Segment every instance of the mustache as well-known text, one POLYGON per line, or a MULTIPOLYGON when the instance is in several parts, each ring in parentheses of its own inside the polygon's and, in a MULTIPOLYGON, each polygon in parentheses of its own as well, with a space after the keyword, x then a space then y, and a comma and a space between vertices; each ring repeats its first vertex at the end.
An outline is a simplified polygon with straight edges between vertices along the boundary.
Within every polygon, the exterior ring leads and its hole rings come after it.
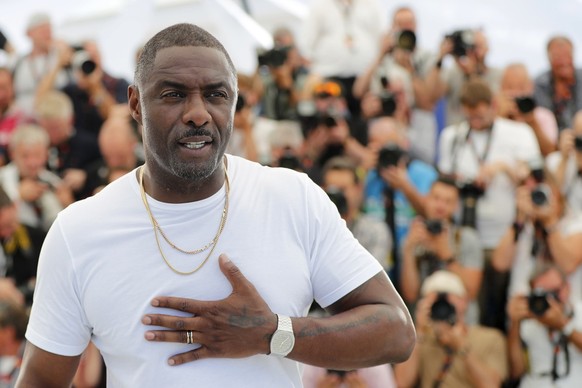
POLYGON ((215 138, 215 134, 211 131, 210 131, 203 127, 200 127, 196 128, 191 128, 181 133, 178 137, 178 139, 197 136, 205 136, 210 137, 213 139, 215 138))

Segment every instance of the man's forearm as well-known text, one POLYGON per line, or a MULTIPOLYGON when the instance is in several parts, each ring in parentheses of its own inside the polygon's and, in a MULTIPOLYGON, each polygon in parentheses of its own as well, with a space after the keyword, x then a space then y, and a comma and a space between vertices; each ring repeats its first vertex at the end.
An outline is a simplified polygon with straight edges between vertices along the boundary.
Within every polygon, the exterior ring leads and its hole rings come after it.
POLYGON ((418 215, 425 216, 424 202, 424 198, 409 181, 402 187, 402 191, 418 215))
POLYGON ((526 369, 526 363, 522 346, 521 341, 519 330, 520 330, 520 323, 511 322, 507 338, 509 361, 510 370, 510 374, 512 378, 519 378, 525 373, 526 369))
POLYGON ((363 368, 381 364, 402 362, 409 358, 416 339, 413 326, 409 314, 398 307, 378 304, 361 306, 333 316, 324 318, 293 318, 293 325, 296 337, 295 347, 288 357, 297 361, 321 367, 346 370, 363 368))

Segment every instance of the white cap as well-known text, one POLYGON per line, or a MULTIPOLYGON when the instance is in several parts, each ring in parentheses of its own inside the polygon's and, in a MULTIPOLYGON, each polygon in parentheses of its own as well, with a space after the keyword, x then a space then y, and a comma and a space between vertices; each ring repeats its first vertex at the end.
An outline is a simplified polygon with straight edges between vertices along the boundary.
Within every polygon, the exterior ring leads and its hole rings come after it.
POLYGON ((456 295, 462 297, 466 297, 466 290, 460 277, 454 273, 446 270, 438 270, 426 278, 423 283, 421 289, 421 293, 424 297, 429 293, 433 292, 442 293, 446 293, 456 295))
POLYGON ((38 12, 30 16, 27 23, 26 27, 26 31, 28 31, 32 29, 41 25, 46 24, 51 22, 50 17, 47 13, 42 12, 38 12))

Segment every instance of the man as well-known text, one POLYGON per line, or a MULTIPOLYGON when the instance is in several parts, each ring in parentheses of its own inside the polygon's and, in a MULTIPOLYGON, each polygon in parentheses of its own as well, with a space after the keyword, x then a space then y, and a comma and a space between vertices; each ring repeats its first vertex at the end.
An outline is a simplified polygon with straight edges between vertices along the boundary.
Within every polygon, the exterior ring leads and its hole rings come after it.
POLYGON ((475 79, 481 79, 496 93, 498 89, 501 77, 501 70, 486 65, 486 56, 489 50, 487 39, 483 31, 475 30, 458 30, 443 39, 438 57, 434 67, 426 77, 427 86, 432 92, 436 100, 445 97, 446 101, 446 121, 447 125, 457 124, 463 121, 463 115, 460 97, 462 88, 466 80, 475 79), (443 68, 443 60, 451 54, 455 62, 451 68, 443 68))
POLYGON ((122 177, 91 198, 80 201, 61 214, 47 238, 39 266, 40 273, 27 338, 29 342, 19 386, 69 386, 80 354, 91 339, 103 354, 108 374, 108 386, 300 386, 300 376, 296 361, 337 369, 351 369, 391 362, 400 362, 408 357, 416 336, 405 307, 377 261, 354 240, 327 195, 304 175, 287 169, 274 169, 224 154, 231 132, 237 92, 235 68, 223 46, 210 33, 190 24, 177 24, 158 33, 144 46, 128 96, 132 115, 143 127, 146 166, 122 177), (322 319, 303 318, 314 298, 336 316, 322 319))
POLYGON ((385 222, 376 219, 368 215, 361 213, 363 194, 363 186, 359 177, 356 167, 349 158, 341 157, 336 157, 329 160, 324 167, 323 180, 323 187, 332 198, 338 207, 340 214, 358 241, 387 269, 388 265, 389 254, 392 249, 392 239, 391 234, 385 222))
POLYGON ((463 283, 457 275, 449 271, 440 270, 428 277, 423 284, 421 292, 424 297, 417 303, 416 322, 419 334, 418 343, 408 361, 395 366, 395 375, 398 387, 499 387, 508 374, 506 340, 498 330, 476 325, 466 324, 465 315, 468 300, 463 283))
POLYGON ((49 156, 47 165, 49 170, 60 176, 68 187, 74 192, 76 199, 82 199, 88 195, 85 189, 88 167, 102 158, 96 138, 83 131, 77 131, 74 125, 74 115, 72 102, 66 94, 59 91, 51 90, 42 96, 38 103, 35 111, 38 122, 48 133, 50 140, 49 156))
POLYGON ((574 114, 582 108, 582 73, 582 69, 576 69, 574 66, 574 49, 572 41, 568 38, 564 36, 555 36, 548 41, 547 48, 547 54, 550 65, 550 69, 537 77, 535 81, 535 96, 537 103, 551 110, 554 114, 560 130, 571 127, 574 114))
POLYGON ((16 129, 12 136, 9 147, 12 162, 0 169, 0 184, 12 200, 17 203, 20 222, 29 226, 43 229, 46 233, 51 226, 60 211, 74 201, 72 193, 59 177, 45 168, 48 159, 49 137, 42 128, 35 125, 25 125, 16 129))
POLYGON ((496 103, 499 116, 510 119, 526 123, 533 129, 541 151, 542 155, 546 156, 551 152, 555 151, 558 137, 558 128, 557 123, 553 114, 550 110, 537 104, 533 95, 534 87, 533 82, 529 76, 526 66, 521 63, 513 63, 505 67, 502 75, 499 93, 497 95, 496 103))
POLYGON ((570 288, 562 271, 549 262, 535 269, 531 277, 531 287, 533 291, 528 295, 515 295, 508 304, 508 314, 510 321, 507 339, 508 343, 511 377, 515 379, 521 379, 520 386, 524 388, 548 386, 563 387, 579 387, 582 383, 582 370, 576 366, 582 362, 582 306, 580 301, 572 305, 569 301, 570 288))
POLYGON ((0 67, 0 165, 6 164, 8 160, 8 156, 7 154, 10 137, 15 128, 29 120, 22 110, 18 108, 14 102, 15 100, 12 75, 10 70, 6 68, 0 67))
MULTIPOLYGON (((439 178, 434 182, 425 198, 425 218, 419 217, 412 222, 409 232, 404 241, 402 250, 403 261, 401 279, 401 289, 405 301, 412 304, 416 302, 419 296, 421 284, 430 274, 439 269, 446 269, 458 275, 467 291, 467 297, 470 302, 474 301, 480 288, 483 269, 483 254, 480 242, 474 229, 466 227, 456 227, 453 222, 453 218, 459 206, 459 193, 454 181, 444 178, 439 178)), ((477 323, 478 317, 477 306, 471 302, 468 320, 472 323, 477 323)))
POLYGON ((546 163, 547 167, 555 176, 561 192, 567 202, 569 210, 578 213, 582 213, 582 180, 580 174, 582 170, 582 111, 578 111, 572 121, 572 128, 563 130, 560 135, 558 151, 547 156, 546 163))
POLYGON ((26 341, 25 336, 26 328, 28 320, 28 315, 26 309, 20 305, 11 303, 5 300, 0 300, 0 385, 7 388, 14 387, 19 373, 26 341))
POLYGON ((476 228, 484 249, 486 263, 483 284, 483 293, 480 308, 483 323, 502 329, 505 325, 503 317, 504 310, 505 290, 507 279, 498 277, 489 264, 492 251, 498 244, 503 234, 515 219, 515 190, 518 179, 516 169, 522 162, 529 163, 541 160, 539 146, 531 128, 525 124, 497 117, 491 90, 484 81, 476 79, 467 82, 461 92, 461 104, 466 121, 445 128, 441 136, 438 168, 442 174, 452 174, 456 180, 463 185, 464 217, 463 224, 476 228), (494 295, 501 300, 497 302, 488 301, 494 295))

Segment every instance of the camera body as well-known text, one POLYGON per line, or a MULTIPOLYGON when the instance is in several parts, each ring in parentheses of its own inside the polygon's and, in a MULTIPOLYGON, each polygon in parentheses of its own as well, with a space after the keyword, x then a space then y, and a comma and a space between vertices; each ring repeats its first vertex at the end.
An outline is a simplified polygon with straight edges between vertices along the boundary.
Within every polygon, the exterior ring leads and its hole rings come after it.
POLYGON ((548 291, 541 289, 533 289, 528 296, 528 305, 529 309, 534 315, 539 316, 543 316, 550 306, 547 298, 553 298, 556 300, 558 300, 557 292, 552 291, 548 291))
POLYGON ((83 49, 77 46, 73 46, 74 53, 71 62, 72 68, 80 70, 84 75, 89 75, 93 73, 97 67, 97 65, 91 58, 88 52, 83 49))
POLYGON ((434 236, 438 235, 442 233, 444 229, 444 226, 442 221, 438 219, 427 219, 424 221, 425 227, 426 229, 429 234, 434 236))
POLYGON ((291 47, 276 47, 272 49, 264 51, 262 50, 258 51, 257 56, 259 66, 267 66, 276 68, 282 66, 286 62, 290 48, 291 47))
POLYGON ((379 151, 377 167, 378 170, 388 167, 393 166, 397 166, 401 159, 406 155, 406 151, 401 148, 395 143, 388 143, 379 151))
POLYGON ((336 187, 329 187, 326 191, 331 201, 335 204, 337 208, 339 213, 342 217, 347 215, 349 209, 348 206, 348 202, 346 197, 342 190, 336 187))
POLYGON ((399 48, 403 50, 411 52, 415 50, 416 46, 416 35, 414 31, 410 30, 400 30, 395 35, 395 47, 399 48))
POLYGON ((457 30, 452 33, 444 37, 450 39, 453 44, 452 55, 456 57, 461 57, 466 56, 468 51, 473 49, 475 45, 475 35, 474 31, 470 30, 457 30))
POLYGON ((514 100, 519 111, 523 114, 529 113, 533 111, 537 106, 537 104, 533 96, 519 96, 521 97, 516 97, 514 100))
POLYGON ((430 320, 437 322, 444 322, 448 323, 452 326, 456 324, 457 320, 457 313, 454 305, 449 302, 447 298, 447 293, 438 293, 437 297, 430 309, 430 320))

